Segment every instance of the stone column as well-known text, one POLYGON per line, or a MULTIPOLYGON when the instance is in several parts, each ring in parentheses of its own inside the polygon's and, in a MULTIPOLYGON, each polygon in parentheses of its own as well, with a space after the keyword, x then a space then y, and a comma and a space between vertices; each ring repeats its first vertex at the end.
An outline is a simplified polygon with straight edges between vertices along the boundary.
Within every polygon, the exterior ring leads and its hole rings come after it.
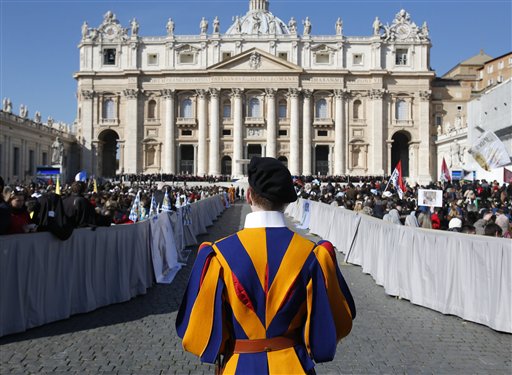
POLYGON ((373 146, 372 161, 373 159, 373 167, 370 172, 371 174, 378 175, 384 174, 384 149, 383 126, 384 128, 383 119, 383 97, 386 92, 384 89, 372 89, 369 94, 373 107, 373 132, 371 136, 371 143, 373 146))
POLYGON ((140 166, 140 156, 142 153, 140 148, 138 122, 139 115, 138 110, 138 99, 139 89, 126 89, 122 91, 125 98, 125 148, 125 163, 124 165, 125 173, 138 173, 140 166))
POLYGON ((195 144, 193 145, 194 149, 194 158, 193 169, 192 174, 194 175, 198 175, 198 144, 195 144))
POLYGON ((289 156, 290 158, 288 165, 291 175, 300 175, 300 123, 299 100, 300 90, 296 88, 290 88, 288 94, 291 99, 291 107, 290 130, 290 152, 289 156))
POLYGON ((176 167, 175 150, 176 146, 175 141, 176 140, 175 133, 176 122, 175 113, 175 89, 167 89, 161 90, 161 94, 164 99, 165 111, 165 128, 164 159, 163 168, 165 173, 176 174, 176 167))
POLYGON ((417 167, 419 169, 415 175, 418 177, 418 182, 421 184, 426 184, 432 181, 431 167, 430 162, 431 147, 430 138, 429 123, 430 99, 431 93, 430 89, 425 91, 420 91, 419 96, 419 137, 420 141, 417 155, 418 159, 417 167))
POLYGON ((276 104, 275 95, 277 90, 273 89, 266 89, 267 101, 267 114, 266 118, 267 122, 267 156, 275 158, 277 157, 277 134, 276 111, 276 104))
POLYGON ((220 93, 220 89, 210 89, 210 95, 211 99, 210 106, 210 120, 209 137, 210 141, 209 148, 209 175, 218 176, 220 175, 220 123, 219 112, 220 98, 219 100, 220 93))
POLYGON ((394 141, 392 140, 386 140, 387 148, 387 157, 385 174, 389 174, 392 173, 392 168, 394 168, 394 166, 391 166, 392 156, 392 146, 394 141))
POLYGON ((303 163, 302 174, 307 176, 312 174, 312 160, 311 156, 312 144, 312 134, 311 136, 312 128, 311 103, 312 90, 303 90, 303 96, 304 100, 303 105, 303 151, 302 155, 303 159, 303 163))
MULTIPOLYGON (((94 91, 86 90, 81 90, 80 94, 81 102, 81 112, 82 144, 80 148, 81 152, 81 167, 85 170, 91 172, 93 164, 92 157, 92 145, 94 124, 94 110, 93 105, 94 91)), ((48 163, 50 163, 51 155, 48 155, 48 163)))
POLYGON ((197 175, 202 176, 207 174, 207 127, 208 123, 207 102, 207 97, 208 91, 203 89, 199 89, 201 90, 196 90, 198 98, 198 139, 197 162, 197 175))
POLYGON ((233 136, 233 148, 232 171, 232 175, 235 177, 239 177, 243 175, 243 167, 241 163, 241 159, 243 158, 243 114, 242 101, 243 89, 235 88, 237 89, 232 89, 232 94, 234 98, 233 119, 234 123, 233 136))
POLYGON ((118 140, 119 150, 120 150, 119 163, 119 170, 117 171, 116 172, 120 174, 124 174, 125 172, 124 167, 125 149, 125 142, 122 140, 118 140))
POLYGON ((346 139, 345 130, 345 108, 344 103, 346 95, 346 90, 338 89, 334 90, 335 100, 335 139, 334 162, 334 175, 345 175, 345 137, 346 139))

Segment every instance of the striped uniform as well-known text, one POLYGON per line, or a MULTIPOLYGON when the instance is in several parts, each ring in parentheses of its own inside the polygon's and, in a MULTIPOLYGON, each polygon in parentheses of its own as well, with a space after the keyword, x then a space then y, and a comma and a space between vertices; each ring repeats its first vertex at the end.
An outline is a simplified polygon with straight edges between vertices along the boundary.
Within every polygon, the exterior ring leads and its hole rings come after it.
MULTIPOLYGON (((347 285, 338 267, 332 244, 325 241, 315 244, 285 227, 283 218, 282 225, 271 227, 248 227, 246 219, 246 228, 214 243, 203 243, 200 247, 178 315, 176 325, 178 334, 183 340, 184 349, 199 356, 203 362, 214 363, 219 354, 226 356, 224 374, 276 374, 280 373, 293 374, 305 373, 312 370, 315 362, 332 361, 339 340, 349 334, 355 314, 355 306, 347 285), (260 339, 289 336, 293 333, 297 334, 300 338, 294 347, 268 352, 232 354, 234 340, 260 339)), ((282 215, 276 212, 265 212, 271 216, 282 215)), ((248 216, 262 213, 253 213, 248 216)))

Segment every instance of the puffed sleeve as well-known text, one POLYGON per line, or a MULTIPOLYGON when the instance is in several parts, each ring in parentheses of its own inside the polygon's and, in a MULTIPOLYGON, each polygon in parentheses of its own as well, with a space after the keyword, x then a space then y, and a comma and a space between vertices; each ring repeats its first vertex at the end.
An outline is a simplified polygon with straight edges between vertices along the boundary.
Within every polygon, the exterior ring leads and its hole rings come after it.
POLYGON ((176 325, 178 336, 183 340, 182 344, 184 349, 200 357, 202 362, 214 363, 223 345, 223 325, 222 297, 225 285, 222 279, 221 268, 210 243, 203 243, 199 248, 198 252, 182 302, 177 316, 176 325))
POLYGON ((321 241, 314 250, 315 258, 310 267, 310 277, 307 287, 307 315, 304 335, 306 346, 311 357, 317 362, 331 361, 335 356, 337 342, 350 333, 352 326, 352 322, 356 314, 354 302, 349 289, 339 269, 333 245, 329 242, 321 241))

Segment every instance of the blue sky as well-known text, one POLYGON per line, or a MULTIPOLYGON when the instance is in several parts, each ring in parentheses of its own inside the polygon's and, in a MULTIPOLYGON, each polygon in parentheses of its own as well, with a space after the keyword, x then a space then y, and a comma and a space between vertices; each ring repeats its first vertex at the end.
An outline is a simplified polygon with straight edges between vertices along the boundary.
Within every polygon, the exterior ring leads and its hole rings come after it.
MULTIPOLYGON (((219 15, 222 33, 231 25, 232 16, 245 14, 248 9, 249 0, 200 1, 192 0, 145 1, 65 0, 0 0, 0 98, 11 97, 14 112, 18 113, 20 104, 28 105, 30 118, 38 109, 45 120, 50 114, 55 120, 72 123, 76 114, 76 83, 72 76, 78 70, 79 58, 77 46, 81 36, 81 26, 84 20, 92 27, 100 26, 105 11, 112 10, 124 27, 128 27, 130 18, 136 17, 140 25, 140 36, 159 36, 165 34, 165 25, 168 18, 172 17, 176 24, 175 34, 199 34, 199 20, 203 16, 210 20, 219 15)), ((393 20, 395 14, 402 8, 407 10, 416 24, 428 23, 433 46, 431 53, 431 65, 438 75, 442 75, 458 63, 476 54, 482 49, 494 58, 512 50, 511 31, 512 9, 511 0, 451 1, 432 0, 428 1, 355 1, 333 0, 329 1, 283 0, 270 0, 271 12, 287 23, 292 15, 299 21, 309 16, 313 26, 312 35, 333 35, 336 18, 341 17, 344 22, 344 34, 348 36, 371 35, 373 18, 377 15, 384 24, 393 20)))

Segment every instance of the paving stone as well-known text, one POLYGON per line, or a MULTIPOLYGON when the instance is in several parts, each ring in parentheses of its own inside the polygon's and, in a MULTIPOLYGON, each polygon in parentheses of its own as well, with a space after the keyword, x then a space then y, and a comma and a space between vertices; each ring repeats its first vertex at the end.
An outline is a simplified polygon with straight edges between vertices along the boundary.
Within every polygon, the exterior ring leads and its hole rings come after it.
MULTIPOLYGON (((200 363, 199 359, 183 350, 174 328, 177 311, 195 256, 193 247, 187 266, 180 271, 171 285, 156 285, 145 295, 137 297, 128 302, 110 306, 18 334, 0 338, 0 374, 10 375, 48 372, 74 374, 213 374, 214 366, 200 363)), ((497 332, 485 326, 465 321, 453 316, 446 316, 432 310, 386 295, 383 288, 376 285, 371 276, 362 273, 361 268, 342 262, 342 255, 338 253, 338 262, 354 296, 357 309, 357 316, 351 333, 339 346, 334 361, 316 366, 318 374, 501 374, 512 374, 512 335, 497 332)), ((198 241, 212 241, 230 234, 242 227, 245 215, 249 212, 249 206, 238 204, 225 212, 204 236, 198 237, 198 241)), ((314 240, 318 239, 294 228, 314 240)))

